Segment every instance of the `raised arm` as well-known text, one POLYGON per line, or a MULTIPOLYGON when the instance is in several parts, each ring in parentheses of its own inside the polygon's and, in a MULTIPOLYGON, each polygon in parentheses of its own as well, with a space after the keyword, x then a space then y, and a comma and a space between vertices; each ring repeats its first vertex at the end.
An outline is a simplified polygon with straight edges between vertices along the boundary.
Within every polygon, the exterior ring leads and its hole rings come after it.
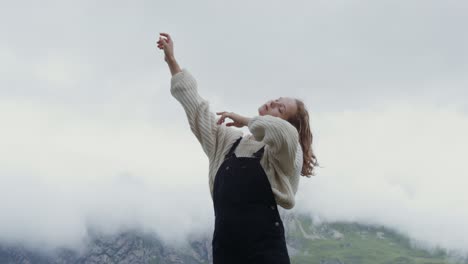
POLYGON ((210 160, 221 154, 220 151, 224 150, 226 145, 231 143, 237 138, 243 135, 242 131, 231 128, 224 125, 218 125, 215 114, 211 111, 209 102, 200 96, 198 92, 198 86, 196 80, 187 69, 180 69, 175 59, 173 52, 172 41, 167 34, 169 42, 165 40, 161 40, 157 43, 165 50, 166 57, 165 59, 172 73, 170 93, 176 98, 184 108, 191 130, 199 141, 205 153, 210 160))
POLYGON ((158 44, 158 48, 163 49, 165 54, 165 61, 167 62, 172 75, 173 76, 178 73, 182 71, 178 64, 175 58, 174 53, 173 41, 169 34, 165 33, 160 33, 160 35, 165 36, 167 39, 160 37, 157 43, 158 44))

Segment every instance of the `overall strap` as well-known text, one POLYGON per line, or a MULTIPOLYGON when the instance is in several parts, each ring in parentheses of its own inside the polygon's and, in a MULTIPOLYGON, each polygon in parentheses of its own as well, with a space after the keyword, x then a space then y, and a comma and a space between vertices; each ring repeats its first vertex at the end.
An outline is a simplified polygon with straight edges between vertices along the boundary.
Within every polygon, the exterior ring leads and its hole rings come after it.
POLYGON ((261 157, 262 157, 262 154, 263 156, 265 146, 263 146, 263 147, 253 154, 253 156, 258 158, 261 157))
POLYGON ((235 149, 240 142, 243 137, 242 136, 234 142, 231 148, 228 153, 227 155, 226 153, 225 159, 226 159, 232 156, 233 154, 234 156, 234 153, 235 149))

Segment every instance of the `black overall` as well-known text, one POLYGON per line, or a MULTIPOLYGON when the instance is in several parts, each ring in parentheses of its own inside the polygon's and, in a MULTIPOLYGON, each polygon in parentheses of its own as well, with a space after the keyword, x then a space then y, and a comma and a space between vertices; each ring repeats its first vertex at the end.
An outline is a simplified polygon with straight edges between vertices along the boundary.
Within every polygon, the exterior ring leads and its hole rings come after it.
POLYGON ((233 153, 242 138, 241 136, 232 146, 220 167, 215 177, 213 198, 215 215, 215 226, 212 243, 213 259, 213 264, 290 264, 289 256, 287 250, 284 232, 284 228, 269 181, 260 163, 264 147, 255 153, 253 157, 238 157, 233 153))

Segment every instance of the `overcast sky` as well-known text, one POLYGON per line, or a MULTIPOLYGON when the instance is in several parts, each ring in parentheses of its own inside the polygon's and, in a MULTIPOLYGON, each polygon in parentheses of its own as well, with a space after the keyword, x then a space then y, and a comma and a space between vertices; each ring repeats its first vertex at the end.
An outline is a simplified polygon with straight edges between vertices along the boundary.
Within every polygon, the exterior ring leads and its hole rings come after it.
POLYGON ((468 146, 468 33, 468 2, 460 0, 362 1, 263 1, 46 1, 1 1, 0 9, 0 241, 6 243, 19 242, 38 247, 77 246, 82 242, 91 226, 110 233, 133 227, 155 232, 168 241, 182 241, 187 235, 213 232, 214 214, 208 186, 208 160, 190 129, 181 105, 170 94, 170 73, 161 50, 156 47, 159 32, 167 32, 173 37, 176 57, 181 67, 189 70, 197 78, 199 93, 210 102, 212 111, 232 111, 247 116, 257 115, 257 108, 268 100, 283 96, 297 97, 305 102, 310 112, 314 151, 322 167, 313 178, 302 177, 293 211, 307 213, 319 221, 353 221, 385 225, 404 233, 427 247, 438 246, 468 252, 468 170, 465 159, 468 146))

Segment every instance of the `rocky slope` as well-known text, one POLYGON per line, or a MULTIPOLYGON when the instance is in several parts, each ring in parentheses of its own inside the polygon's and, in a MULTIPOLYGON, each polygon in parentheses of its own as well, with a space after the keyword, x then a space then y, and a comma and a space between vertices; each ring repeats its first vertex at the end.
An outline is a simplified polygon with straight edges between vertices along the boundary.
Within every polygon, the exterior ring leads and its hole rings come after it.
MULTIPOLYGON (((445 263, 468 263, 468 261, 452 253, 441 250, 430 252, 412 247, 409 239, 385 227, 374 227, 362 225, 355 223, 330 223, 314 224, 310 217, 286 213, 282 213, 282 217, 285 227, 288 248, 292 263, 297 264, 307 263, 328 264, 350 264, 381 263, 385 264, 396 263, 422 263, 426 264, 445 263)), ((101 236, 94 234, 90 234, 91 240, 84 252, 79 253, 69 249, 61 249, 49 255, 19 246, 14 247, 0 246, 0 264, 16 263, 31 264, 94 263, 115 263, 128 264, 147 263, 172 264, 178 263, 191 264, 212 263, 211 246, 211 236, 199 237, 191 240, 184 246, 174 247, 166 244, 155 235, 146 234, 136 231, 129 231, 111 236, 101 236)))

